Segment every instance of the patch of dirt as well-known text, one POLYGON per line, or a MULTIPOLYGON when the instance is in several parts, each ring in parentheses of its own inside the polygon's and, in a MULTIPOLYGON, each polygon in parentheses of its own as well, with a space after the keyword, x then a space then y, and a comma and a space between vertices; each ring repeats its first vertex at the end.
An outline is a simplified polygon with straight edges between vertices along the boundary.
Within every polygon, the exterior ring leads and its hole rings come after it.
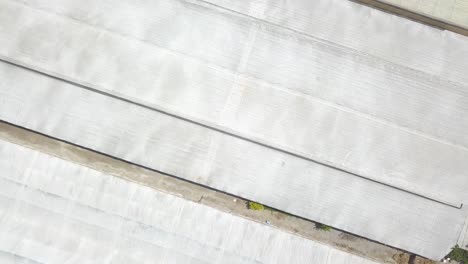
POLYGON ((416 259, 414 263, 415 264, 434 264, 438 263, 438 262, 423 258, 419 257, 416 257, 416 259))
POLYGON ((397 254, 393 256, 393 260, 394 259, 396 264, 435 264, 438 262, 427 259, 419 257, 417 257, 415 258, 413 263, 410 263, 410 255, 406 253, 400 253, 402 254, 397 254))
POLYGON ((399 253, 401 254, 397 254, 393 256, 394 261, 395 259, 396 264, 408 264, 410 257, 410 255, 406 253, 399 253))
POLYGON ((344 240, 350 241, 354 241, 358 239, 358 237, 354 236, 354 235, 342 232, 342 233, 339 234, 339 237, 344 240))
POLYGON ((288 215, 276 212, 271 212, 271 213, 274 217, 274 218, 278 220, 282 220, 286 218, 287 216, 288 215))

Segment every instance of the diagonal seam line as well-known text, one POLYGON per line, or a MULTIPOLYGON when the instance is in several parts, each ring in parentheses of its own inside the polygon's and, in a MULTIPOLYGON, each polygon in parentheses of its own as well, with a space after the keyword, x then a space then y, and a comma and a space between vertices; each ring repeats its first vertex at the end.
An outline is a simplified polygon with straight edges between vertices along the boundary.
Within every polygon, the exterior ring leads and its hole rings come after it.
MULTIPOLYGON (((445 30, 453 32, 461 35, 468 36, 468 28, 462 25, 437 16, 421 12, 407 8, 399 6, 384 0, 348 0, 350 1, 394 15, 428 26, 441 30, 445 30)), ((452 12, 453 14, 454 5, 452 7, 452 12)))
MULTIPOLYGON (((434 78, 443 85, 447 84, 467 88, 466 85, 459 82, 443 78, 439 75, 391 61, 374 55, 363 52, 351 47, 314 36, 302 31, 279 25, 272 22, 239 12, 209 3, 207 0, 183 0, 188 3, 206 8, 219 9, 236 14, 240 16, 244 16, 258 23, 273 26, 292 33, 312 40, 318 45, 324 45, 328 47, 342 51, 348 51, 361 60, 366 60, 370 59, 380 61, 381 64, 402 69, 418 76, 418 78, 434 78)), ((308 100, 312 100, 328 106, 334 108, 378 122, 387 126, 392 126, 403 131, 458 148, 468 151, 468 148, 442 136, 434 136, 406 125, 397 124, 390 121, 383 117, 376 117, 368 113, 356 111, 352 108, 328 101, 323 99, 319 96, 306 93, 286 87, 284 88, 275 83, 249 76, 243 76, 242 78, 255 80, 257 82, 264 83, 276 89, 281 89, 282 91, 296 95, 304 95, 308 100)), ((138 41, 153 46, 170 54, 179 55, 218 71, 220 71, 234 77, 234 79, 241 79, 242 74, 238 70, 233 71, 223 66, 218 66, 195 57, 156 45, 146 40, 132 37, 106 28, 96 27, 100 30, 126 39, 138 41)), ((81 24, 95 28, 93 24, 53 12, 40 8, 25 5, 25 7, 33 10, 55 15, 64 19, 68 19, 81 24)), ((68 80, 77 83, 81 83, 85 86, 96 87, 90 83, 82 82, 61 74, 36 67, 36 71, 53 75, 61 79, 68 80)), ((0 55, 0 58, 30 68, 26 64, 4 55, 0 55)), ((17 3, 18 0, 6 0, 15 2, 15 4, 24 5, 24 3, 17 3)), ((123 98, 133 100, 137 98, 130 98, 119 95, 123 98)), ((159 109, 168 112, 168 109, 159 109)), ((179 112, 178 115, 183 116, 179 112)))
MULTIPOLYGON (((329 164, 286 150, 239 135, 223 130, 219 128, 198 122, 173 113, 137 102, 103 91, 69 80, 46 73, 39 70, 28 67, 19 63, 10 61, 0 57, 0 61, 10 65, 48 77, 98 94, 153 111, 202 127, 214 131, 264 147, 276 151, 298 158, 324 166, 369 181, 416 196, 438 203, 458 209, 463 208, 463 203, 457 205, 454 203, 431 197, 431 196, 422 194, 393 185, 376 180, 338 167, 334 165, 329 164)), ((146 168, 146 166, 119 158, 112 155, 106 154, 108 156, 146 168)), ((64 140, 61 140, 81 147, 84 147, 64 140)), ((0 120, 6 123, 11 123, 1 119, 0 120)), ((95 150, 89 148, 90 150, 95 151, 95 150)))

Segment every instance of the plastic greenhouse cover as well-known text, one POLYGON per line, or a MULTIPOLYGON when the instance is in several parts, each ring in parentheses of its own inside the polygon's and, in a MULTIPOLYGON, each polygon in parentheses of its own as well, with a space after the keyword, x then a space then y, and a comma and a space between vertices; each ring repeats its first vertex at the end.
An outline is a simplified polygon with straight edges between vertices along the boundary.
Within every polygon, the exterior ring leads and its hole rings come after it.
POLYGON ((157 261, 162 263, 324 263, 371 264, 375 262, 333 248, 322 244, 286 233, 274 228, 223 212, 108 175, 39 152, 0 140, 0 224, 0 262, 4 264, 11 263, 93 263, 144 263, 157 261))
POLYGON ((468 42, 466 38, 409 21, 346 1, 198 1, 100 1, 0 0, 0 56, 6 61, 21 65, 34 71, 3 63, 0 72, 2 102, 0 116, 4 120, 127 160, 253 200, 397 247, 429 257, 440 258, 455 244, 464 221, 464 212, 455 207, 468 200, 466 172, 468 168, 468 87, 468 42), (439 223, 451 228, 442 230, 439 223))

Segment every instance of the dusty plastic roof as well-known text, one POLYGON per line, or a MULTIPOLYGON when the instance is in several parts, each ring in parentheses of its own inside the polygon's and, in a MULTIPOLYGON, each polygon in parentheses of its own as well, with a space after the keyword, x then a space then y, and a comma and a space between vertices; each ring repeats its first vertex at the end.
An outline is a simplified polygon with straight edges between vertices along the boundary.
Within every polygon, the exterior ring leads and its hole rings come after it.
MULTIPOLYGON (((205 205, 220 211, 257 222, 266 226, 278 229, 293 235, 320 243, 330 247, 380 263, 397 264, 406 264, 411 254, 407 252, 339 230, 328 227, 326 231, 318 223, 271 208, 263 206, 264 210, 252 210, 249 205, 250 201, 197 184, 134 164, 87 149, 74 145, 22 128, 0 121, 0 141, 5 141, 5 145, 14 149, 14 145, 22 146, 18 149, 27 148, 42 153, 48 156, 52 156, 80 166, 85 167, 102 174, 114 177, 153 189, 157 192, 161 192, 185 199, 185 200, 205 205)), ((422 260, 419 256, 419 262, 427 264, 434 263, 427 260, 422 260)), ((49 174, 54 175, 55 171, 49 169, 49 174)), ((46 225, 48 223, 38 223, 46 225)))
POLYGON ((130 182, 30 149, 4 141, 0 141, 0 168, 2 172, 0 178, 0 232, 2 239, 0 245, 0 263, 103 263, 107 262, 120 263, 237 263, 340 263, 372 264, 377 262, 338 250, 332 247, 293 235, 213 208, 130 182))
POLYGON ((462 206, 468 199, 466 174, 468 155, 467 118, 468 92, 468 40, 460 35, 439 30, 347 1, 296 1, 292 2, 254 1, 162 1, 139 3, 132 1, 80 1, 2 0, 0 4, 0 57, 4 60, 0 65, 0 119, 126 160, 252 200, 365 237, 435 259, 443 257, 460 238, 467 214, 462 206))

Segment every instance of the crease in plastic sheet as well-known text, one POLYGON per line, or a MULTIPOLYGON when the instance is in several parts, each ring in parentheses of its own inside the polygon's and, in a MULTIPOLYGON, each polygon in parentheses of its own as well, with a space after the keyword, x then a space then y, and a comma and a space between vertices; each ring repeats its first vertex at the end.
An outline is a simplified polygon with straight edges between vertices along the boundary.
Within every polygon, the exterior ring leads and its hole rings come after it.
MULTIPOLYGON (((2 57, 38 70, 158 109, 310 159, 437 200, 457 206, 466 201, 468 146, 468 92, 467 83, 457 72, 462 71, 468 55, 468 40, 374 11, 368 11, 371 20, 377 20, 392 32, 400 34, 394 45, 407 48, 408 56, 404 61, 394 48, 378 45, 394 36, 381 28, 365 28, 354 40, 349 37, 338 38, 340 34, 327 35, 315 27, 300 28, 294 21, 280 23, 271 16, 284 9, 293 11, 285 13, 285 17, 300 11, 293 9, 306 4, 299 1, 292 6, 282 7, 267 3, 254 5, 257 20, 206 3, 162 0, 151 3, 133 3, 122 1, 117 4, 106 1, 88 3, 76 9, 77 1, 60 1, 55 5, 47 1, 22 1, 2 0, 4 13, 2 24, 7 25, 0 35, 2 57), (372 33, 377 40, 364 43, 363 35, 372 33), (420 43, 417 51, 406 47, 415 42, 420 43), (416 64, 430 58, 430 63, 416 64), (124 21, 117 20, 113 17, 122 17, 124 21), (138 19, 129 14, 139 14, 138 19)), ((329 10, 349 9, 353 23, 342 25, 344 30, 351 30, 362 22, 363 7, 350 3, 334 3, 329 10)), ((325 28, 333 28, 334 16, 322 18, 325 28)), ((309 16, 298 16, 304 24, 315 20, 309 16)), ((322 3, 315 3, 321 8, 325 8, 322 3)))
POLYGON ((376 262, 309 240, 292 235, 271 227, 223 212, 105 174, 39 152, 0 140, 0 238, 0 259, 1 263, 95 263, 142 263, 147 262, 174 263, 323 263, 372 264, 376 262))
POLYGON ((87 90, 11 65, 2 63, 0 67, 0 79, 4 81, 0 91, 0 119, 69 141, 78 145, 87 146, 95 150, 193 181, 311 219, 378 241, 436 259, 443 257, 456 242, 463 226, 464 216, 461 210, 351 175, 347 173, 304 160, 299 158, 154 111, 87 90), (439 228, 444 225, 451 228, 439 228))

